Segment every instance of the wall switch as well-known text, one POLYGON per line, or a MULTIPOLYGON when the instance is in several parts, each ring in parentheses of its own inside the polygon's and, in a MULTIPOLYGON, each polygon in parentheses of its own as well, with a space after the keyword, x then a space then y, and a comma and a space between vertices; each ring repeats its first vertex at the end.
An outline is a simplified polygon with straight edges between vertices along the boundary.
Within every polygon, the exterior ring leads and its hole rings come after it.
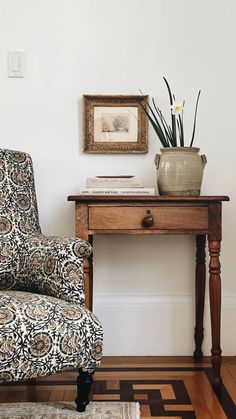
POLYGON ((24 72, 25 56, 24 51, 9 51, 8 54, 8 77, 19 78, 23 78, 24 76, 24 72))

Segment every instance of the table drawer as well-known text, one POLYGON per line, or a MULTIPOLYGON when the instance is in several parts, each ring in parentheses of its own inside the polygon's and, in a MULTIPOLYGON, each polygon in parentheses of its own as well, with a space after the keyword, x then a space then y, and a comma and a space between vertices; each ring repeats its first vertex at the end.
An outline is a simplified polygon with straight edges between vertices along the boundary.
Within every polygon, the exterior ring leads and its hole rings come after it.
POLYGON ((203 230, 208 230, 208 207, 166 207, 130 206, 89 206, 89 230, 135 230, 144 230, 148 229, 155 230, 180 230, 184 229, 203 230))

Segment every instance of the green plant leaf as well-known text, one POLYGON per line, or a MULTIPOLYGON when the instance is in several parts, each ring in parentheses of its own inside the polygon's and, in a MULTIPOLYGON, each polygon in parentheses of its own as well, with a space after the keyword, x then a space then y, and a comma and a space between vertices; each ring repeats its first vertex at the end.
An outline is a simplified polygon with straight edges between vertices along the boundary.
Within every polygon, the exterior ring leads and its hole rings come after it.
MULTIPOLYGON (((146 105, 151 113, 152 115, 152 117, 145 107, 144 107, 142 103, 140 103, 140 105, 146 114, 150 121, 162 144, 163 147, 169 147, 168 138, 166 138, 165 133, 164 133, 155 113, 152 108, 149 104, 147 100, 145 101, 146 105)), ((142 94, 143 95, 142 91, 140 90, 142 94)))
POLYGON ((199 100, 201 92, 201 90, 199 90, 196 103, 195 109, 194 120, 193 131, 191 140, 190 145, 191 148, 194 140, 195 134, 196 124, 197 112, 199 100))
MULTIPOLYGON (((171 108, 171 127, 167 122, 161 111, 156 104, 154 98, 152 98, 152 107, 145 96, 145 106, 140 101, 139 104, 145 113, 148 118, 158 137, 163 147, 184 147, 185 140, 184 131, 184 120, 183 113, 185 102, 183 102, 183 106, 182 113, 177 115, 173 114, 171 108)), ((192 147, 195 135, 196 127, 197 114, 199 101, 201 90, 199 90, 196 102, 194 116, 193 130, 190 145, 192 147)), ((163 76, 168 92, 169 96, 170 106, 172 106, 175 100, 175 97, 171 90, 170 86, 166 78, 163 76)), ((143 97, 144 96, 143 92, 139 89, 143 97)))
POLYGON ((152 98, 153 105, 157 115, 159 115, 158 116, 160 120, 161 125, 162 123, 162 127, 165 133, 166 138, 167 138, 170 144, 170 146, 174 146, 172 144, 172 132, 170 131, 167 123, 159 108, 156 105, 154 98, 152 98))
MULTIPOLYGON (((173 141, 174 145, 172 146, 177 146, 177 142, 176 129, 176 122, 175 115, 172 114, 172 112, 171 112, 172 128, 173 137, 173 141)), ((168 82, 166 78, 164 76, 163 78, 166 84, 168 90, 170 102, 170 105, 173 105, 173 99, 171 90, 168 82)))
MULTIPOLYGON (((167 144, 168 144, 168 138, 166 138, 165 131, 164 133, 160 123, 157 118, 157 117, 154 112, 152 108, 149 104, 148 102, 147 105, 152 115, 154 122, 156 125, 159 131, 167 144)), ((150 114, 149 115, 150 117, 150 114)))
POLYGON ((180 114, 178 117, 179 127, 179 135, 180 143, 180 147, 184 147, 184 137, 183 122, 183 111, 182 114, 182 118, 180 114))
POLYGON ((169 85, 168 82, 164 76, 163 78, 166 84, 168 90, 170 102, 171 105, 173 105, 172 93, 169 85))
MULTIPOLYGON (((146 114, 157 135, 163 147, 169 147, 168 141, 166 139, 157 120, 152 118, 151 116, 143 104, 139 102, 139 104, 142 108, 143 110, 146 114)), ((147 105, 149 109, 151 108, 149 104, 147 102, 147 105)), ((153 113, 152 109, 151 110, 153 113)))

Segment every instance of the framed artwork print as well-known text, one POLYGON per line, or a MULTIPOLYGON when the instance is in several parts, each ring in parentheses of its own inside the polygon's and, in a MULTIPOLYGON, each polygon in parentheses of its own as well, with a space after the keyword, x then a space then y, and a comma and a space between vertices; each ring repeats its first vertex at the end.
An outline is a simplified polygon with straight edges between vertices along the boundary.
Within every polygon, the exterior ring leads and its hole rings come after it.
POLYGON ((115 95, 111 96, 103 95, 83 95, 83 105, 84 117, 83 121, 84 127, 84 153, 148 153, 148 119, 142 107, 147 107, 148 96, 138 95, 140 96, 130 95, 115 95))

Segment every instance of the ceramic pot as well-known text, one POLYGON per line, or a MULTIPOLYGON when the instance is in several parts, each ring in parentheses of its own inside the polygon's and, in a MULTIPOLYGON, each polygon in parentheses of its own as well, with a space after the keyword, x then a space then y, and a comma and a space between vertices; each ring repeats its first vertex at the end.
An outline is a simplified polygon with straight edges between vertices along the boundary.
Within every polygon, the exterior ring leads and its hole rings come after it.
POLYGON ((155 156, 155 162, 157 170, 157 184, 160 195, 172 195, 176 196, 181 195, 183 196, 200 195, 203 174, 203 170, 207 162, 206 155, 199 155, 199 148, 193 147, 170 147, 160 149, 161 153, 155 156))

